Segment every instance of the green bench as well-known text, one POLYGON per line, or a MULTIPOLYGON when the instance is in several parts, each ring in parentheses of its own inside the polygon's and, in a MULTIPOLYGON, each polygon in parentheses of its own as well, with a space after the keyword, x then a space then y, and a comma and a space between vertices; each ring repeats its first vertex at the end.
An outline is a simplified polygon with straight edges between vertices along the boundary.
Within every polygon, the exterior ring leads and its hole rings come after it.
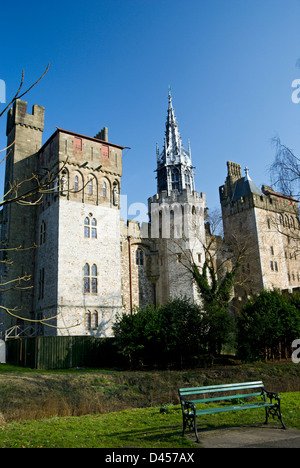
POLYGON ((197 442, 199 442, 196 421, 197 416, 208 414, 260 408, 265 408, 266 419, 264 424, 267 424, 269 416, 276 417, 280 420, 283 428, 286 429, 282 419, 280 405, 280 398, 278 394, 265 389, 261 380, 254 382, 249 382, 210 386, 186 388, 179 389, 179 394, 181 405, 183 420, 183 436, 187 425, 190 430, 195 432, 197 442), (230 400, 232 400, 233 405, 226 405, 213 408, 199 408, 200 405, 212 402, 219 401, 227 403, 230 400), (262 398, 262 401, 250 401, 259 396, 262 398))

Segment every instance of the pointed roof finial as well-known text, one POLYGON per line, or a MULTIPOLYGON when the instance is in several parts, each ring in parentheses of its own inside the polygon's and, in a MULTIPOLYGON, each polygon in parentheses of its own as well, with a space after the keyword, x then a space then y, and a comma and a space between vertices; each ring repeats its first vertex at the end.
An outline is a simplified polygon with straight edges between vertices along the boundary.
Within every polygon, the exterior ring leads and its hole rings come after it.
POLYGON ((250 176, 249 175, 249 170, 247 166, 245 168, 245 173, 246 175, 245 180, 251 180, 250 176))

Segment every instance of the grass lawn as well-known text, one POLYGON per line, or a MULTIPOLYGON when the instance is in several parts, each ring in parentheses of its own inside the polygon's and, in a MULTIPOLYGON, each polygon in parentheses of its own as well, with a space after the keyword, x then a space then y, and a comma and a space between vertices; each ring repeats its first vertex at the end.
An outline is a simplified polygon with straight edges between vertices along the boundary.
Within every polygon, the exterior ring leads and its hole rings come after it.
MULTIPOLYGON (((82 448, 122 448, 126 447, 143 448, 195 448, 199 447, 194 441, 194 437, 181 437, 182 423, 181 406, 175 405, 166 408, 166 412, 160 412, 160 407, 129 410, 104 414, 74 417, 55 417, 47 419, 33 420, 18 422, 10 422, 0 426, 0 448, 82 448)), ((223 427, 264 422, 264 410, 260 409, 249 411, 240 411, 233 413, 214 414, 203 416, 198 423, 198 429, 223 427)), ((300 392, 281 393, 283 419, 288 428, 295 428, 300 430, 300 392)))

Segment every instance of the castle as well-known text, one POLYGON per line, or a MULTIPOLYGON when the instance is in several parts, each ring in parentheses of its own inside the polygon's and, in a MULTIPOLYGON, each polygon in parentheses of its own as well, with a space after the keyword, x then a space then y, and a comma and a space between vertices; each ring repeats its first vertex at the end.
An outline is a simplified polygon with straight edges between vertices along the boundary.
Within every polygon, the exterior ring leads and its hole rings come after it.
MULTIPOLYGON (((205 257, 205 247, 209 234, 206 223, 207 211, 205 194, 196 192, 190 146, 187 150, 183 147, 170 92, 169 97, 163 150, 156 148, 157 166, 157 193, 148 199, 149 223, 139 225, 136 221, 120 219, 120 204, 123 146, 108 142, 108 131, 105 126, 94 138, 58 128, 43 145, 42 134, 44 127, 44 108, 34 104, 31 114, 27 112, 27 102, 17 99, 7 116, 7 146, 11 146, 7 154, 4 193, 17 197, 50 180, 45 190, 19 202, 5 204, 0 214, 2 243, 5 247, 2 257, 2 282, 11 286, 1 294, 1 304, 7 309, 0 311, 0 330, 5 331, 17 324, 21 327, 34 324, 35 333, 45 335, 92 335, 98 337, 110 336, 117 314, 133 312, 135 308, 151 303, 165 303, 171 298, 184 296, 201 303, 201 298, 188 270, 180 259, 188 253, 201 270, 205 257), (19 186, 15 181, 23 181, 19 186)), ((241 265, 240 274, 242 279, 236 287, 234 296, 236 301, 242 301, 251 294, 274 287, 289 291, 300 286, 300 263, 296 247, 300 241, 289 233, 299 229, 298 201, 274 192, 270 187, 257 188, 247 172, 243 178, 240 165, 228 162, 228 175, 224 186, 219 188, 225 239, 229 246, 236 231, 243 235, 250 245, 248 259, 241 265)))

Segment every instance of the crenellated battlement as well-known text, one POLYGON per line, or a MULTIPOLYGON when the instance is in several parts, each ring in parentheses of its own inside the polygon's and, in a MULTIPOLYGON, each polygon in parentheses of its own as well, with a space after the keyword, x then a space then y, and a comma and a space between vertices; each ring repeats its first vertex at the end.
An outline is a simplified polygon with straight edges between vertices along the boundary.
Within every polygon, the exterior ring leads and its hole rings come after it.
POLYGON ((195 191, 191 193, 189 189, 185 189, 180 193, 177 189, 170 191, 170 195, 168 195, 168 192, 164 190, 149 198, 148 199, 148 204, 154 203, 163 204, 161 203, 171 204, 175 203, 184 204, 196 204, 201 203, 206 206, 206 195, 202 191, 199 195, 199 192, 195 191))
POLYGON ((35 104, 32 108, 32 113, 27 113, 27 102, 22 100, 17 99, 14 103, 12 108, 10 108, 7 114, 7 122, 6 135, 8 136, 11 131, 15 125, 19 125, 37 130, 43 132, 44 128, 44 120, 45 108, 41 106, 35 104))

